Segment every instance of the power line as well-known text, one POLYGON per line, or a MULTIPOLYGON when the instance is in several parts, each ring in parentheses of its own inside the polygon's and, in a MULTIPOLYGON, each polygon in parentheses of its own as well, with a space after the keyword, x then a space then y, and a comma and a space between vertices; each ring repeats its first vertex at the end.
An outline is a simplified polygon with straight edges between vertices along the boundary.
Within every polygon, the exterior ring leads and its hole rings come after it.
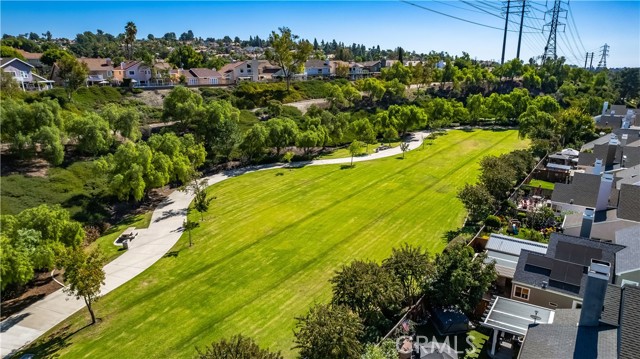
MULTIPOLYGON (((409 1, 403 0, 399 0, 400 2, 405 3, 412 6, 428 11, 441 15, 461 21, 488 28, 502 31, 504 29, 493 26, 480 23, 462 18, 429 8, 425 7, 426 6, 416 4, 409 1)), ((518 32, 513 30, 508 30, 512 32, 518 32)), ((523 32, 526 33, 532 33, 530 32, 523 32)))
POLYGON ((451 3, 446 1, 442 1, 432 0, 432 2, 437 3, 455 8, 472 12, 479 13, 483 13, 483 12, 476 10, 463 7, 451 4, 451 3))
POLYGON ((577 28, 573 14, 570 5, 568 8, 568 12, 572 25, 573 23, 573 29, 574 27, 578 39, 581 46, 584 52, 586 52, 586 51, 577 28))

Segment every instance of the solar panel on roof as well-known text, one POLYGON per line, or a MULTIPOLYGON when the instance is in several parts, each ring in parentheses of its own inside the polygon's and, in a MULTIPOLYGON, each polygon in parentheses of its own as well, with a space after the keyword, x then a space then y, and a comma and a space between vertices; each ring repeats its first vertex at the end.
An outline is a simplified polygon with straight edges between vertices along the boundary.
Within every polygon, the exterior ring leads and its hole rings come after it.
POLYGON ((552 270, 551 271, 550 279, 561 282, 577 286, 580 286, 583 274, 583 267, 580 265, 559 261, 554 261, 552 270))
POLYGON ((592 259, 602 259, 602 249, 594 248, 576 244, 564 242, 558 242, 556 247, 555 258, 561 260, 586 266, 590 265, 592 259))
POLYGON ((551 258, 544 257, 539 255, 529 254, 527 260, 526 264, 546 269, 552 269, 553 261, 551 258))

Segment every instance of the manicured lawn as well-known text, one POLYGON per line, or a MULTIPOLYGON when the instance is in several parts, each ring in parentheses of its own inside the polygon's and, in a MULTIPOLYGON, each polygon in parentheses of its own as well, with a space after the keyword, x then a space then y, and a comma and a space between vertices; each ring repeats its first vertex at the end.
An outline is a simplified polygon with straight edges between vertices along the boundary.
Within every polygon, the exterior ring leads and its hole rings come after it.
POLYGON ((555 186, 555 183, 550 182, 542 180, 541 180, 534 179, 530 181, 528 185, 533 188, 540 188, 544 189, 553 190, 555 186))
MULTIPOLYGON (((314 166, 291 170, 270 170, 244 175, 209 187, 210 193, 217 197, 201 226, 193 231, 194 245, 190 249, 186 233, 167 256, 140 275, 100 300, 95 307, 100 324, 81 329, 88 321, 86 310, 81 311, 52 331, 56 336, 36 342, 29 351, 75 358, 127 358, 131 357, 162 358, 192 357, 195 352, 194 348, 239 333, 253 337, 263 346, 282 351, 288 359, 294 357, 293 340, 294 318, 305 313, 312 303, 328 301, 331 291, 328 280, 340 266, 358 258, 378 261, 389 255, 392 248, 404 242, 420 245, 433 253, 441 251, 446 244, 442 234, 461 225, 465 216, 464 208, 455 197, 457 189, 477 176, 479 159, 484 155, 504 153, 527 145, 520 141, 516 131, 452 131, 424 148, 408 152, 404 160, 393 157, 358 164, 353 168, 344 169, 340 165, 314 166)), ((200 219, 195 212, 192 219, 200 219)))
MULTIPOLYGON (((318 159, 326 159, 343 158, 352 157, 347 147, 337 149, 330 153, 324 154, 318 157, 318 159)), ((367 154, 375 153, 375 149, 383 145, 390 145, 386 142, 382 143, 370 144, 366 149, 367 154)), ((395 147, 399 146, 400 142, 396 141, 390 143, 391 147, 395 147)))
POLYGON ((113 243, 128 227, 143 228, 147 228, 151 220, 152 212, 148 212, 146 213, 134 216, 128 218, 107 230, 105 234, 92 243, 86 248, 91 251, 95 248, 100 248, 107 259, 108 263, 121 254, 124 253, 119 246, 115 246, 113 243))

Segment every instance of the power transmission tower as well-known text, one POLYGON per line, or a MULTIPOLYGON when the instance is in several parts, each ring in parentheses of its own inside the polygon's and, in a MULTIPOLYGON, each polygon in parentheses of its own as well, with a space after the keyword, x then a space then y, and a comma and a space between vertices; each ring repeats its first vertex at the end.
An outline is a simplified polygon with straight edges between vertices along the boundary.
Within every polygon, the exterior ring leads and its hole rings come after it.
POLYGON ((501 64, 504 64, 506 45, 507 36, 508 28, 509 16, 510 10, 511 0, 507 0, 507 4, 505 20, 505 24, 503 42, 502 53, 501 60, 501 64))
POLYGON ((522 35, 523 26, 525 11, 527 6, 526 1, 527 0, 522 0, 522 5, 520 22, 519 33, 517 51, 517 59, 520 60, 520 54, 522 35))
POLYGON ((589 68, 591 71, 593 68, 593 64, 594 52, 591 52, 591 56, 589 68))
POLYGON ((610 55, 608 54, 609 50, 609 45, 605 43, 601 48, 600 53, 601 57, 597 67, 598 69, 602 68, 606 68, 607 66, 606 62, 606 58, 610 55))
POLYGON ((542 57, 543 64, 548 58, 557 59, 557 47, 556 43, 557 39, 557 31, 559 26, 563 26, 564 24, 559 22, 560 17, 562 13, 566 13, 567 10, 562 7, 563 0, 555 0, 553 8, 544 15, 551 14, 551 21, 543 26, 549 26, 550 30, 548 39, 545 47, 545 51, 542 57))
POLYGON ((589 52, 586 52, 584 67, 584 69, 587 69, 587 64, 589 57, 590 53, 589 55, 589 52))

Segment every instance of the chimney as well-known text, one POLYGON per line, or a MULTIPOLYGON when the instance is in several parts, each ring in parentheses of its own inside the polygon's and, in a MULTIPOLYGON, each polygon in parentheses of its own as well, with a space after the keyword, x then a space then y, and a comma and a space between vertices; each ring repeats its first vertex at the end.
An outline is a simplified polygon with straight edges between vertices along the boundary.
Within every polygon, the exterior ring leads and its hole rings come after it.
POLYGON ((596 159, 593 170, 593 174, 600 175, 602 172, 602 160, 600 159, 596 159))
POLYGON ((613 173, 604 173, 601 178, 595 210, 598 211, 607 209, 609 204, 609 199, 611 192, 613 180, 613 173))
POLYGON ((609 143, 609 145, 614 145, 614 146, 619 144, 619 142, 616 135, 617 134, 611 133, 609 143))
POLYGON ((622 134, 620 144, 622 146, 626 146, 628 138, 628 134, 622 134))
POLYGON ((586 208, 583 214, 582 224, 581 226, 580 233, 580 237, 589 238, 590 238, 591 234, 591 231, 594 220, 595 212, 593 208, 586 208))
POLYGON ((610 279, 611 269, 610 263, 592 259, 587 278, 579 322, 579 326, 598 326, 600 318, 603 308, 606 291, 610 279))
POLYGON ((111 66, 112 64, 112 60, 110 58, 106 58, 105 61, 105 62, 107 66, 111 66))
POLYGON ((257 57, 253 57, 253 58, 251 61, 252 76, 252 80, 255 82, 258 82, 259 80, 259 71, 258 66, 259 68, 259 63, 257 57))
POLYGON ((124 68, 125 62, 121 62, 120 65, 120 69, 123 70, 124 68))
POLYGON ((606 111, 608 108, 608 102, 605 101, 603 105, 602 111, 602 115, 605 115, 606 111))

